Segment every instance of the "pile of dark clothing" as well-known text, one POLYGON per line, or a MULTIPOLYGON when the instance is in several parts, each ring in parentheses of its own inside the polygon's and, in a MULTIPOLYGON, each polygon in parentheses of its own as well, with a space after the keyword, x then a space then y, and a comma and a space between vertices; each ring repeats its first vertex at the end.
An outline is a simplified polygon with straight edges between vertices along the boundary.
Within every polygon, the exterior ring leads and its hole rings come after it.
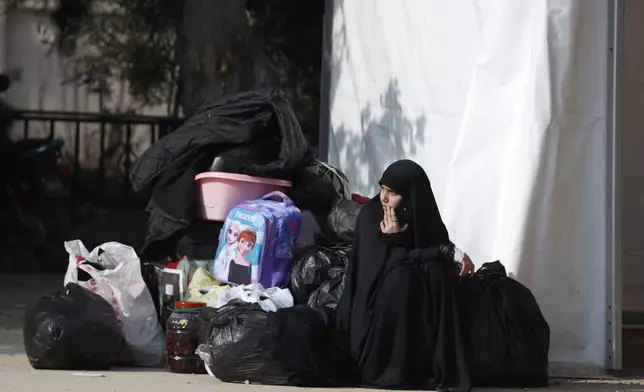
POLYGON ((150 214, 146 239, 141 254, 145 260, 155 261, 174 256, 176 245, 196 216, 197 206, 195 175, 209 171, 217 157, 217 170, 257 176, 285 179, 291 179, 311 161, 312 155, 293 111, 283 92, 273 89, 241 93, 226 97, 214 102, 204 102, 194 111, 180 128, 164 137, 144 153, 134 166, 131 173, 131 183, 135 191, 149 190, 151 196, 147 209, 150 214))
POLYGON ((141 251, 142 258, 151 262, 176 257, 178 245, 186 246, 195 254, 211 254, 217 245, 203 239, 205 233, 207 238, 212 238, 216 223, 191 225, 197 216, 195 175, 208 171, 219 171, 290 180, 294 185, 289 195, 302 211, 311 211, 326 235, 347 239, 357 216, 358 204, 350 200, 346 177, 335 169, 314 159, 314 150, 308 146, 297 119, 283 92, 275 88, 241 93, 199 105, 180 128, 164 137, 141 156, 131 171, 131 183, 135 191, 148 191, 151 195, 147 209, 150 215, 145 243, 141 251))

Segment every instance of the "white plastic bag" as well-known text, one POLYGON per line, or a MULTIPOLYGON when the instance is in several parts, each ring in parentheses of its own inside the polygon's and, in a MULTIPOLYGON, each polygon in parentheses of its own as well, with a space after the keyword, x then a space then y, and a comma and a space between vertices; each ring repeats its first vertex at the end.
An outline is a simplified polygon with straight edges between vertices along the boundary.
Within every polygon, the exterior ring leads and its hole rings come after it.
POLYGON ((292 295, 288 289, 281 289, 276 287, 265 289, 261 284, 257 283, 256 284, 236 286, 220 294, 217 300, 217 308, 224 306, 230 301, 234 299, 239 299, 245 302, 254 303, 258 303, 261 308, 267 312, 274 312, 282 308, 292 307, 294 302, 292 295))
MULTIPOLYGON (((140 261, 133 248, 116 242, 109 242, 96 247, 90 254, 80 240, 65 242, 65 247, 69 255, 69 263, 67 272, 65 276, 64 284, 75 283, 106 299, 114 308, 125 337, 132 351, 134 364, 141 366, 159 366, 163 361, 165 345, 163 332, 158 320, 154 303, 149 291, 142 277, 140 261), (80 269, 85 272, 92 278, 86 281, 79 281, 78 274, 80 269), (106 269, 100 270, 85 262, 96 263, 106 269)), ((100 335, 95 338, 100 339, 100 335)))

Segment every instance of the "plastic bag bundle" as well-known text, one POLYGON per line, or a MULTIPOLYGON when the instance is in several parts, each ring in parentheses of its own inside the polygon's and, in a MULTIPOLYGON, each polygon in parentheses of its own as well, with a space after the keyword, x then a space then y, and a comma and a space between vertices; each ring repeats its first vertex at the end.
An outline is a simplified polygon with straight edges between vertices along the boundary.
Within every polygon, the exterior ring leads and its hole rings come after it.
POLYGON ((336 203, 331 212, 327 218, 327 223, 331 231, 329 237, 335 240, 339 240, 346 243, 353 243, 354 237, 354 232, 358 216, 363 206, 352 200, 342 199, 336 203))
POLYGON ((296 258, 291 276, 291 289, 297 304, 307 304, 313 308, 324 307, 335 308, 344 288, 344 279, 350 256, 351 247, 347 245, 332 245, 328 246, 314 246, 300 253, 296 258))
POLYGON ((128 348, 117 318, 111 305, 101 297, 86 290, 70 282, 65 290, 39 300, 25 315, 23 333, 25 348, 30 363, 34 369, 99 370, 108 369, 111 365, 126 364, 129 360, 128 348))
POLYGON ((349 181, 345 174, 338 169, 322 161, 316 160, 313 164, 306 167, 306 169, 314 174, 325 183, 331 185, 337 194, 338 198, 349 199, 351 198, 351 194, 349 190, 349 181))
POLYGON ((263 349, 266 345, 268 318, 269 313, 262 310, 258 304, 245 302, 239 299, 235 299, 219 309, 207 308, 200 313, 205 333, 203 341, 207 343, 200 345, 197 352, 204 361, 209 373, 224 382, 233 382, 258 381, 258 377, 268 384, 284 385, 283 379, 279 377, 275 380, 272 375, 276 370, 269 368, 270 364, 263 360, 263 349))
POLYGON ((550 339, 550 329, 534 297, 529 289, 518 282, 508 277, 502 264, 498 262, 484 264, 472 277, 463 279, 463 283, 469 330, 467 336, 470 347, 470 369, 473 387, 496 387, 519 388, 543 387, 548 385, 548 354, 550 339))
POLYGON ((281 308, 285 308, 293 306, 293 299, 292 295, 288 289, 281 289, 277 287, 272 287, 266 290, 260 283, 255 284, 235 286, 230 289, 223 292, 217 297, 217 307, 221 307, 234 300, 240 300, 249 303, 257 303, 263 311, 274 312, 281 308))
POLYGON ((133 363, 137 365, 154 367, 162 364, 165 350, 165 344, 163 331, 158 319, 157 309, 141 273, 141 263, 136 253, 131 247, 115 242, 111 242, 100 245, 91 252, 87 250, 81 241, 65 242, 65 247, 69 254, 69 260, 68 269, 64 279, 65 284, 74 283, 104 298, 112 306, 132 352, 133 363))
POLYGON ((223 382, 246 382, 270 385, 283 385, 309 387, 318 386, 339 386, 348 384, 342 362, 333 360, 333 350, 327 326, 327 320, 324 314, 306 306, 286 308, 270 313, 262 311, 258 305, 235 300, 220 309, 206 309, 201 314, 202 320, 206 326, 204 339, 207 343, 200 345, 197 352, 206 363, 209 372, 223 382))
POLYGON ((323 162, 317 160, 306 166, 295 175, 292 180, 293 186, 289 195, 299 208, 303 210, 308 210, 317 214, 326 215, 330 212, 336 202, 342 199, 350 199, 351 195, 349 191, 348 180, 344 174, 336 168, 323 162))

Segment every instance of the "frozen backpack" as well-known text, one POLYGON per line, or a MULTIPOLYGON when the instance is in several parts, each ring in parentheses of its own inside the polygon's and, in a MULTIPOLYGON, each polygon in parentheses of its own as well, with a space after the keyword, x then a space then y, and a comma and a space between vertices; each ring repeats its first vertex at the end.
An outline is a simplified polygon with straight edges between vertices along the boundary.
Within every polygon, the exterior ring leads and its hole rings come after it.
POLYGON ((291 270, 294 246, 300 231, 302 216, 301 212, 285 194, 275 191, 258 200, 246 201, 233 208, 228 214, 220 235, 219 244, 211 270, 214 278, 222 282, 233 284, 243 284, 260 283, 266 288, 275 287, 288 284, 291 270))

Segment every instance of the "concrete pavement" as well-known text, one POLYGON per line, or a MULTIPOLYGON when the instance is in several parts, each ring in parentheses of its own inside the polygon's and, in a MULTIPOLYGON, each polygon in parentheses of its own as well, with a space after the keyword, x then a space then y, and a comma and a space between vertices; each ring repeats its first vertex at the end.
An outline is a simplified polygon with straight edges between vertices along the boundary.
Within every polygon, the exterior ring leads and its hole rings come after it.
MULTIPOLYGON (((284 387, 235 384, 226 384, 206 375, 180 375, 167 373, 161 369, 120 369, 102 372, 45 371, 32 369, 24 353, 22 337, 22 320, 24 312, 42 296, 54 292, 62 287, 63 276, 58 275, 0 275, 0 392, 108 392, 135 391, 158 392, 226 392, 283 391, 284 387)), ((625 391, 644 392, 644 382, 639 380, 595 380, 591 381, 553 380, 550 391, 609 392, 625 391)))

